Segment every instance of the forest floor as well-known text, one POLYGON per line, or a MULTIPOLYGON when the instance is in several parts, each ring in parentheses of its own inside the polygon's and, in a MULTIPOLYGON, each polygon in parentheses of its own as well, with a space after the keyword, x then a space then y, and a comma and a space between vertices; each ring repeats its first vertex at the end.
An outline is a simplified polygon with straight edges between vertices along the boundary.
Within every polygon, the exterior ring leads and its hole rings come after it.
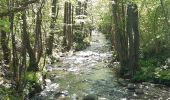
MULTIPOLYGON (((106 40, 105 36, 101 33, 97 31, 93 31, 92 34, 92 38, 91 45, 84 50, 76 52, 70 55, 66 56, 61 55, 60 57, 60 61, 46 67, 48 71, 48 79, 46 79, 47 86, 46 87, 43 91, 35 96, 32 100, 82 100, 86 95, 90 95, 95 98, 96 97, 100 100, 125 100, 129 99, 142 100, 170 100, 170 88, 160 85, 145 82, 137 84, 129 83, 125 82, 125 85, 120 85, 117 81, 117 79, 113 70, 113 68, 109 68, 108 66, 112 60, 112 50, 111 52, 109 41, 106 40)), ((114 65, 118 66, 118 62, 114 62, 114 65)))

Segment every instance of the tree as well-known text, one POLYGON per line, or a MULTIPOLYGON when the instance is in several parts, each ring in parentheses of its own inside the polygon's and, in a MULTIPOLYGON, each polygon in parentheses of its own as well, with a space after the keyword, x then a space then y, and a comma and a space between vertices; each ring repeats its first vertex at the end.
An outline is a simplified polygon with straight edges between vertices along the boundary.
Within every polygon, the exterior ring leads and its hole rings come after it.
POLYGON ((139 58, 139 38, 138 21, 138 16, 137 5, 135 4, 129 4, 127 10, 127 18, 126 20, 126 15, 124 3, 121 1, 115 0, 115 5, 114 3, 112 4, 113 10, 112 8, 113 13, 114 29, 115 30, 114 35, 114 46, 119 58, 121 66, 120 72, 120 76, 125 77, 132 77, 136 72, 139 68, 138 60, 139 58), (127 21, 127 25, 126 23, 127 21))
POLYGON ((69 51, 72 47, 73 43, 73 32, 72 34, 73 30, 73 26, 72 28, 73 24, 73 14, 74 16, 73 11, 74 11, 73 8, 74 8, 71 3, 72 2, 67 2, 66 0, 64 8, 64 24, 63 31, 64 35, 63 44, 65 46, 64 50, 65 48, 65 51, 69 51))
POLYGON ((3 56, 4 60, 3 58, 5 64, 9 64, 10 60, 10 50, 8 46, 8 44, 7 33, 3 30, 1 30, 1 43, 3 52, 3 56))
POLYGON ((52 9, 51 22, 50 29, 51 27, 51 32, 49 33, 50 35, 48 40, 48 44, 47 47, 48 45, 47 50, 47 54, 50 55, 52 54, 54 39, 54 34, 56 33, 55 30, 56 27, 55 26, 56 20, 58 16, 59 11, 59 7, 58 9, 57 6, 58 0, 52 0, 52 4, 51 5, 52 9))

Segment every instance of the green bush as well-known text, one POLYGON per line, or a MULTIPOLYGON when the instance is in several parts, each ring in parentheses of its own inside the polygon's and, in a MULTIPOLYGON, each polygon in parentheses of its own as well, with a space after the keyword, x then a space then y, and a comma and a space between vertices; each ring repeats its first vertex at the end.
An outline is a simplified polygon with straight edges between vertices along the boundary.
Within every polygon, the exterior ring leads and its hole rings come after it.
POLYGON ((168 69, 156 68, 155 71, 155 79, 154 80, 155 82, 163 84, 168 85, 170 86, 170 69, 168 69))
POLYGON ((42 86, 44 83, 43 84, 42 73, 40 72, 35 72, 37 73, 33 72, 26 72, 25 76, 26 84, 27 82, 25 89, 29 91, 28 93, 24 93, 26 94, 30 97, 34 96, 35 94, 41 92, 42 90, 42 86))
POLYGON ((159 67, 161 66, 160 63, 157 62, 159 62, 161 58, 160 59, 156 58, 146 58, 148 59, 144 59, 140 60, 140 62, 141 70, 135 74, 132 80, 132 81, 136 82, 140 82, 147 81, 157 83, 168 85, 170 85, 170 69, 167 69, 163 67, 159 67))
POLYGON ((25 76, 25 80, 28 81, 39 83, 41 83, 40 78, 41 80, 42 74, 41 76, 41 72, 35 72, 37 73, 33 72, 26 72, 25 76))
POLYGON ((84 31, 81 31, 77 30, 74 35, 76 36, 74 36, 74 40, 75 46, 74 44, 75 50, 79 51, 77 50, 80 50, 85 49, 90 43, 90 37, 86 35, 88 34, 84 33, 82 32, 84 31))
POLYGON ((20 98, 22 97, 18 96, 20 95, 15 93, 17 93, 14 89, 10 88, 5 88, 7 87, 0 86, 0 99, 3 100, 22 100, 20 98))
POLYGON ((154 77, 154 68, 152 67, 143 67, 142 66, 141 71, 137 72, 134 76, 132 80, 135 82, 149 81, 153 81, 154 77))

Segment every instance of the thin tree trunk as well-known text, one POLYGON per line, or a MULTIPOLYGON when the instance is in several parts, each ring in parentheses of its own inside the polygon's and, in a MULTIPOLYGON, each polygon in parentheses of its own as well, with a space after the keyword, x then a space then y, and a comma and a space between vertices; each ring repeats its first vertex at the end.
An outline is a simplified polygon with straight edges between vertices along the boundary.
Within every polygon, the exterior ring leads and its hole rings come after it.
POLYGON ((73 45, 73 38, 74 26, 74 6, 72 6, 72 10, 71 19, 71 25, 72 23, 71 28, 71 45, 73 45))
POLYGON ((127 71, 128 59, 128 51, 127 53, 128 41, 127 43, 128 38, 125 32, 125 16, 124 12, 125 13, 124 9, 123 5, 124 6, 121 1, 115 0, 115 6, 114 4, 112 5, 113 9, 112 12, 113 10, 113 18, 115 30, 114 37, 115 41, 113 42, 114 44, 114 46, 119 58, 121 66, 120 75, 121 76, 123 77, 127 71))
POLYGON ((37 13, 36 23, 35 34, 36 32, 35 39, 35 52, 34 50, 36 57, 36 63, 39 63, 41 57, 43 52, 42 43, 42 34, 41 30, 42 20, 42 16, 41 12, 42 8, 42 4, 37 13))
POLYGON ((60 11, 55 8, 57 8, 57 4, 58 0, 52 0, 52 11, 51 24, 50 26, 51 30, 48 42, 47 54, 50 55, 52 54, 53 47, 54 37, 54 33, 56 20, 58 16, 58 11, 60 11), (57 12, 56 13, 56 11, 57 11, 57 12))
POLYGON ((7 35, 5 31, 3 30, 1 30, 1 44, 3 52, 3 59, 5 64, 9 64, 10 60, 10 50, 8 46, 7 38, 6 34, 7 35))
POLYGON ((71 10, 72 12, 71 7, 71 3, 69 1, 68 8, 68 37, 67 41, 68 39, 67 51, 69 51, 70 50, 72 45, 71 40, 72 42, 71 37, 71 31, 72 33, 71 27, 71 23, 72 25, 71 21, 72 23, 71 18, 72 20, 71 15, 72 15, 71 10))
POLYGON ((27 26, 26 15, 26 11, 24 11, 22 15, 23 25, 22 30, 23 28, 23 39, 26 39, 24 41, 25 43, 24 44, 26 48, 29 55, 29 59, 30 57, 29 62, 29 66, 27 70, 30 71, 34 71, 34 72, 38 71, 38 64, 36 62, 36 58, 30 43, 30 40, 29 35, 27 31, 27 26))
POLYGON ((128 54, 129 58, 128 65, 129 68, 127 69, 131 72, 129 74, 133 72, 133 68, 134 64, 133 66, 134 62, 134 38, 132 30, 133 26, 133 17, 134 19, 133 14, 133 8, 132 4, 129 4, 127 10, 127 27, 126 25, 127 29, 127 32, 129 40, 129 47, 128 52, 129 50, 129 56, 128 54))
POLYGON ((67 38, 68 40, 68 2, 65 2, 64 11, 64 25, 63 29, 64 37, 63 42, 63 46, 65 46, 64 50, 65 48, 65 51, 68 43, 67 38))
POLYGON ((18 62, 17 57, 16 46, 15 35, 13 27, 14 23, 14 14, 11 14, 10 17, 10 23, 11 23, 10 27, 12 39, 12 57, 13 71, 14 74, 13 77, 16 82, 17 71, 17 68, 15 67, 18 67, 18 62))
POLYGON ((164 20, 165 22, 167 31, 169 32, 169 25, 168 16, 166 12, 164 7, 163 0, 160 0, 160 3, 162 7, 163 14, 165 18, 164 20))
POLYGON ((140 40, 139 29, 138 25, 139 25, 138 10, 136 3, 134 6, 133 16, 134 16, 133 24, 134 38, 134 60, 135 58, 134 63, 134 67, 135 71, 140 70, 139 63, 139 47, 140 43, 139 45, 140 40))

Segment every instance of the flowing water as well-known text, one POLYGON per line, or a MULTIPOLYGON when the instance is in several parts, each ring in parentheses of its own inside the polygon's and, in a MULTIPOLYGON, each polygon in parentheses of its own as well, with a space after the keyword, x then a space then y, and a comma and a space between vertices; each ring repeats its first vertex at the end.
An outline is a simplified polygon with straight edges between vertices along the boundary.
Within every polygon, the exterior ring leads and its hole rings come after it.
MULTIPOLYGON (((110 45, 103 34, 97 31, 93 31, 92 34, 92 40, 91 45, 84 50, 82 51, 76 52, 72 55, 71 56, 61 57, 61 58, 63 62, 62 66, 57 65, 59 64, 48 66, 50 70, 49 75, 49 79, 51 80, 47 80, 46 79, 47 83, 46 89, 39 94, 33 99, 35 100, 82 100, 83 96, 90 95, 97 96, 99 100, 127 100, 127 98, 131 98, 128 94, 126 87, 121 86, 116 82, 116 78, 111 68, 107 67, 109 63, 108 62, 112 57, 112 53, 110 49, 110 45)), ((141 100, 145 99, 146 100, 150 100, 146 98, 153 98, 153 96, 149 97, 150 96, 143 95, 146 97, 138 97, 142 99, 138 99, 141 100)), ((169 90, 165 91, 164 91, 167 97, 168 98, 170 91, 169 90)), ((132 95, 136 97, 138 96, 134 95, 132 95)), ((158 99, 153 99, 156 100, 158 99)))

